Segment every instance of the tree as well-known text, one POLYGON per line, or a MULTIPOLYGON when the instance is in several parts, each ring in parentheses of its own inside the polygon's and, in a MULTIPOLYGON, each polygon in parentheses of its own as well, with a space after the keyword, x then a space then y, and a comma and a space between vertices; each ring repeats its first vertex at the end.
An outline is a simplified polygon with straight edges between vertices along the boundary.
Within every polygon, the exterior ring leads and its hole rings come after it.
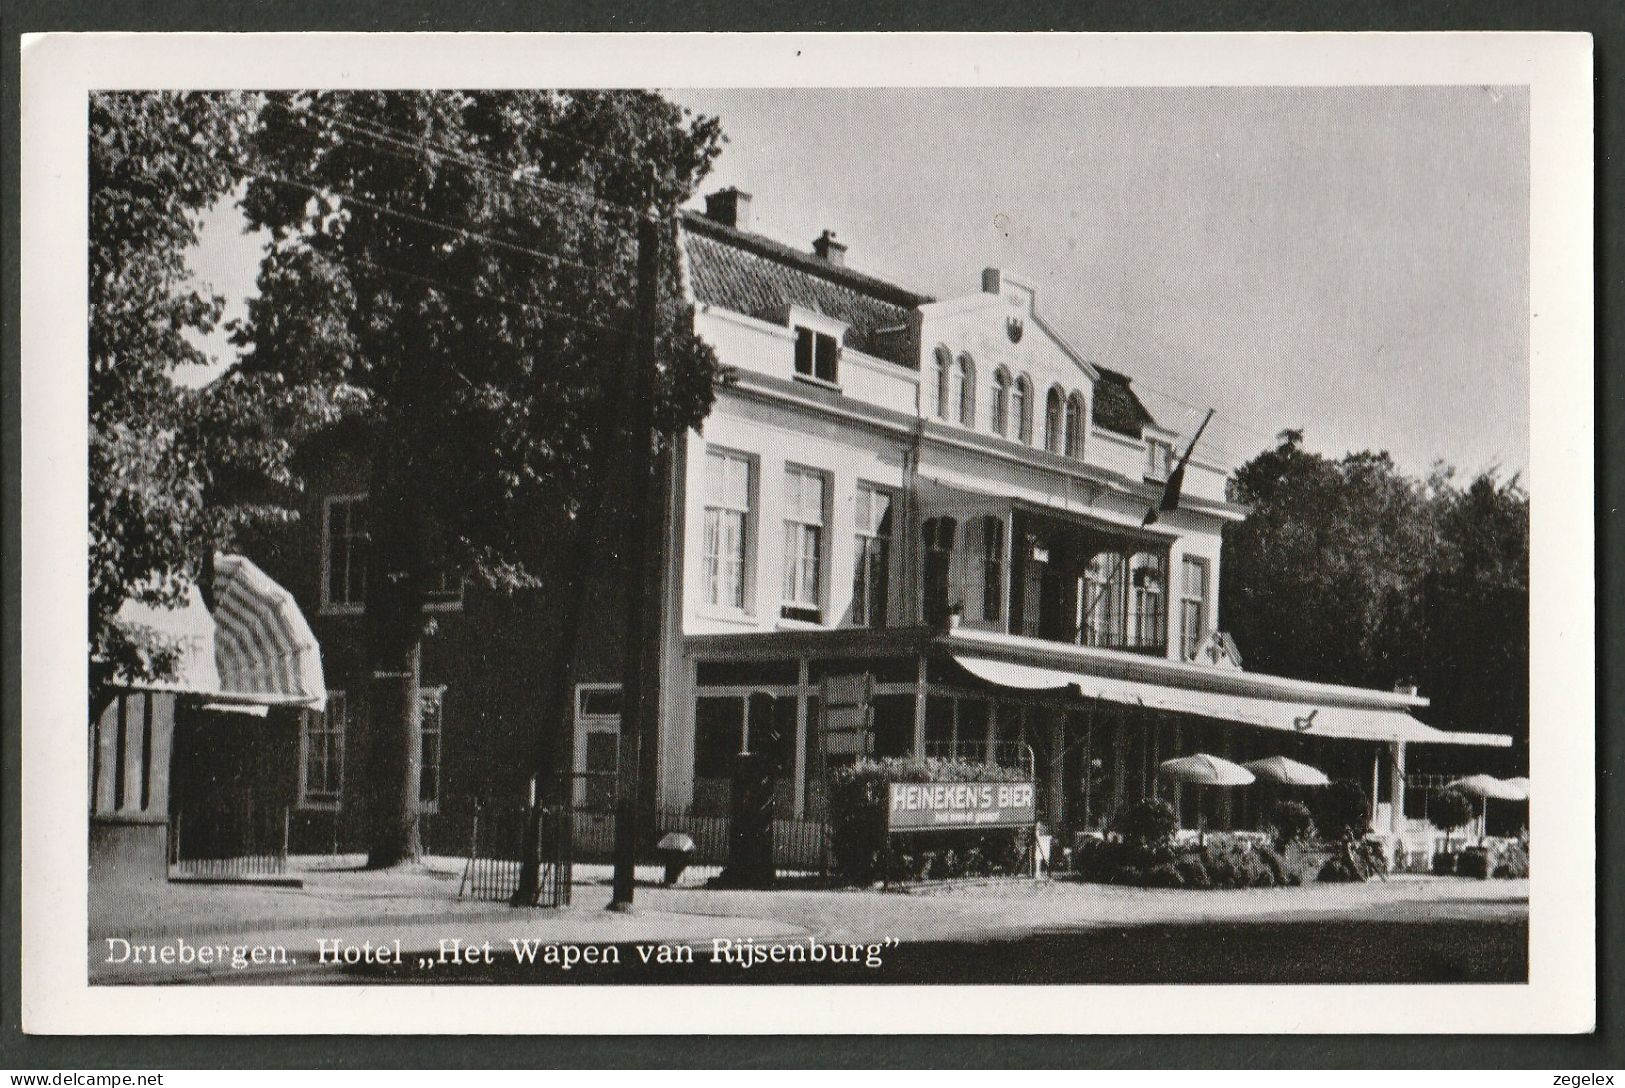
MULTIPOLYGON (((371 693, 375 764, 369 777, 370 865, 391 865, 418 856, 419 669, 427 594, 445 576, 506 589, 538 586, 560 551, 591 560, 586 542, 613 511, 613 452, 629 440, 617 393, 631 343, 629 303, 635 296, 635 224, 644 213, 664 216, 694 192, 720 148, 716 121, 690 117, 655 94, 525 91, 302 94, 272 98, 254 147, 265 167, 250 183, 244 205, 253 224, 271 229, 273 240, 243 334, 245 371, 297 380, 352 382, 368 394, 370 549, 365 597, 372 671, 386 677, 371 693)), ((669 439, 705 417, 718 374, 715 356, 692 332, 692 315, 680 301, 676 247, 666 246, 654 410, 656 431, 669 439)), ((585 570, 576 568, 549 589, 568 619, 548 670, 556 676, 569 668, 585 570)))
POLYGON ((1470 822, 1474 813, 1474 804, 1467 795, 1456 789, 1446 789, 1436 794, 1428 808, 1428 820, 1434 827, 1446 833, 1446 853, 1451 851, 1453 832, 1470 822))
POLYGON ((175 384, 176 368, 212 362, 189 336, 214 329, 224 304, 192 283, 185 255, 197 238, 197 217, 239 185, 255 105, 241 95, 148 93, 93 94, 89 114, 89 531, 90 683, 92 712, 98 714, 114 694, 116 677, 157 679, 173 671, 174 655, 136 641, 114 619, 123 602, 132 598, 167 607, 181 603, 214 554, 246 524, 288 516, 286 509, 262 501, 264 487, 292 483, 288 468, 291 443, 304 429, 335 418, 345 402, 341 392, 229 372, 200 390, 175 384))
POLYGON ((1356 453, 1334 460, 1302 449, 1302 431, 1285 431, 1279 444, 1236 470, 1232 493, 1252 509, 1246 521, 1226 529, 1220 611, 1253 668, 1311 679, 1383 688, 1399 682, 1416 682, 1432 701, 1422 716, 1443 728, 1501 731, 1526 740, 1528 716, 1528 497, 1515 478, 1503 482, 1487 471, 1462 488, 1449 467, 1438 465, 1425 481, 1400 474, 1386 453, 1356 453))

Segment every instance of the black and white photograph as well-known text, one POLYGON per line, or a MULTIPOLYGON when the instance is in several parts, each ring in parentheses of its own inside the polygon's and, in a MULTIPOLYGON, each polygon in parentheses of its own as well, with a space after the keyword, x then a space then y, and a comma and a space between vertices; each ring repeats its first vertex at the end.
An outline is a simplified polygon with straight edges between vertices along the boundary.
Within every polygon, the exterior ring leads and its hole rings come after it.
POLYGON ((784 1029, 799 994, 818 1002, 794 1030, 872 1030, 977 996, 991 1030, 1588 1030, 1593 1014, 1591 560, 1590 519, 1590 52, 1584 38, 1447 35, 1379 54, 1370 42, 1253 40, 1199 53, 1126 42, 819 35, 799 40, 455 42, 423 70, 380 40, 189 49, 121 65, 116 40, 40 39, 23 78, 58 79, 51 112, 81 121, 24 146, 25 195, 79 230, 24 230, 25 264, 73 282, 44 328, 24 293, 25 453, 52 493, 23 517, 53 522, 52 598, 24 560, 24 629, 38 621, 50 672, 25 672, 24 805, 25 933, 52 933, 24 953, 25 1021, 119 1031, 566 1030, 523 1011, 563 1008, 573 1031, 631 1001, 628 1031, 784 1029), (443 1014, 495 986, 514 1007, 488 1020, 443 1014), (394 1027, 367 1028, 357 987, 400 1010, 394 1027), (28 174, 31 153, 69 171, 69 184, 28 174), (186 1026, 153 1027, 164 1008, 196 1010, 186 1026))

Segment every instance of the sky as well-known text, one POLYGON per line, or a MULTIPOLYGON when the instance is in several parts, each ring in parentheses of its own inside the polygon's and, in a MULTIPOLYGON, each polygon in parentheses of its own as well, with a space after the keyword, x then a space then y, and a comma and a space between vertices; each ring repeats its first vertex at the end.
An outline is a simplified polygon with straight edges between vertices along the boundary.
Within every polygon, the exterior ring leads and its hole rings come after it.
MULTIPOLYGON (((983 267, 1000 267, 1037 283, 1039 310, 1089 359, 1127 374, 1159 422, 1189 433, 1208 406, 1218 410, 1201 452, 1232 465, 1271 445, 1282 427, 1302 428, 1308 448, 1337 457, 1350 450, 1387 449, 1405 471, 1420 474, 1441 459, 1464 471, 1524 472, 1528 463, 1528 102, 1517 87, 1400 88, 771 89, 666 91, 680 105, 720 118, 729 142, 703 190, 733 185, 753 194, 752 230, 803 247, 827 227, 848 245, 849 266, 941 298, 975 292, 983 267)), ((261 246, 230 207, 207 216, 193 268, 240 314, 261 246)), ((216 336, 207 345, 227 360, 231 350, 216 336)))

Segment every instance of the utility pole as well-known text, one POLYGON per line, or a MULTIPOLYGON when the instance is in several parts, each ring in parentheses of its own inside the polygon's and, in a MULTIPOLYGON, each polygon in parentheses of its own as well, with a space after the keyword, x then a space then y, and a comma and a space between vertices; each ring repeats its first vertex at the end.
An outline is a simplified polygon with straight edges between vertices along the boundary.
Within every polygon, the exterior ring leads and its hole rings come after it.
POLYGON ((660 592, 660 551, 652 535, 660 529, 663 511, 651 509, 655 460, 653 412, 663 219, 650 214, 639 221, 637 239, 636 337, 629 361, 631 372, 626 391, 629 440, 624 498, 624 561, 627 572, 621 723, 614 869, 610 910, 629 911, 633 905, 641 783, 643 734, 655 715, 658 693, 654 670, 658 663, 658 635, 662 596, 660 592))

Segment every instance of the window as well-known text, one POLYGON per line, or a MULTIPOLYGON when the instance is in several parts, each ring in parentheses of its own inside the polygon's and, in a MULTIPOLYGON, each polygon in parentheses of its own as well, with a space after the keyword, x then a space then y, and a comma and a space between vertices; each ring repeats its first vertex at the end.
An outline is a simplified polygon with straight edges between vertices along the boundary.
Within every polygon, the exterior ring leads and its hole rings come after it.
POLYGON ((751 492, 751 460, 744 456, 710 449, 707 453, 702 585, 704 604, 743 611, 747 604, 746 579, 751 492))
POLYGON ((795 329, 795 371, 797 375, 832 384, 836 383, 841 344, 835 336, 799 326, 795 329))
POLYGON ((1045 448, 1049 453, 1060 454, 1063 449, 1063 395, 1059 387, 1052 387, 1047 394, 1045 422, 1045 448))
POLYGON ((1146 472, 1147 477, 1156 480, 1165 480, 1170 473, 1173 459, 1171 442, 1148 437, 1147 443, 1148 462, 1146 472))
POLYGON ((996 370, 993 380, 991 410, 991 425, 995 433, 1006 437, 1009 433, 1009 417, 1011 381, 1008 371, 1001 367, 996 370))
POLYGON ((983 595, 982 618, 990 623, 999 623, 1003 617, 1004 577, 1004 522, 998 517, 988 516, 983 519, 983 595))
POLYGON ((957 375, 957 401, 959 422, 965 427, 973 427, 975 423, 975 366, 969 355, 961 355, 958 362, 957 375))
POLYGON ((577 685, 575 770, 578 774, 573 791, 575 804, 596 811, 610 811, 615 804, 622 703, 622 692, 619 685, 577 685))
POLYGON ((420 764, 419 793, 420 811, 437 812, 439 808, 443 746, 444 706, 445 687, 425 687, 420 690, 420 764))
POLYGON ((1067 456, 1080 459, 1083 455, 1084 438, 1083 419, 1083 399, 1079 393, 1074 392, 1067 399, 1065 413, 1065 451, 1067 456))
POLYGON ((859 483, 856 492, 855 564, 853 589, 852 622, 856 627, 883 627, 886 621, 890 543, 892 535, 892 498, 889 493, 866 483, 859 483))
POLYGON ((1199 648, 1203 633, 1208 587, 1208 563, 1206 559, 1188 556, 1182 558, 1181 599, 1181 653, 1184 660, 1193 660, 1199 648))
POLYGON ((951 389, 954 367, 951 354, 946 347, 938 347, 935 352, 937 387, 937 405, 939 418, 946 420, 951 418, 951 408, 953 404, 951 389))
POLYGON ((1140 553, 1131 558, 1130 569, 1133 603, 1133 644, 1141 649, 1165 646, 1166 632, 1165 562, 1160 554, 1140 553))
POLYGON ((921 528, 925 555, 923 576, 924 586, 924 619, 927 624, 935 626, 947 625, 950 606, 949 595, 956 523, 953 518, 939 517, 926 520, 921 528))
POLYGON ((344 752, 349 716, 347 699, 344 691, 330 691, 325 713, 306 712, 302 715, 300 801, 302 807, 337 807, 342 799, 344 752))
POLYGON ((325 504, 323 524, 323 591, 322 604, 324 609, 336 611, 359 611, 364 605, 368 533, 366 528, 365 495, 328 497, 325 504))
POLYGON ((1022 375, 1016 380, 1012 392, 1012 412, 1015 421, 1016 437, 1024 444, 1032 444, 1032 385, 1028 376, 1022 375))
POLYGON ((820 472, 788 466, 785 473, 784 555, 783 586, 781 615, 786 618, 819 622, 822 614, 822 570, 825 512, 826 479, 820 472))
POLYGON ((1092 557, 1087 568, 1080 597, 1078 630, 1084 645, 1114 647, 1123 644, 1125 626, 1123 578, 1125 566, 1122 555, 1112 552, 1101 552, 1092 557))

